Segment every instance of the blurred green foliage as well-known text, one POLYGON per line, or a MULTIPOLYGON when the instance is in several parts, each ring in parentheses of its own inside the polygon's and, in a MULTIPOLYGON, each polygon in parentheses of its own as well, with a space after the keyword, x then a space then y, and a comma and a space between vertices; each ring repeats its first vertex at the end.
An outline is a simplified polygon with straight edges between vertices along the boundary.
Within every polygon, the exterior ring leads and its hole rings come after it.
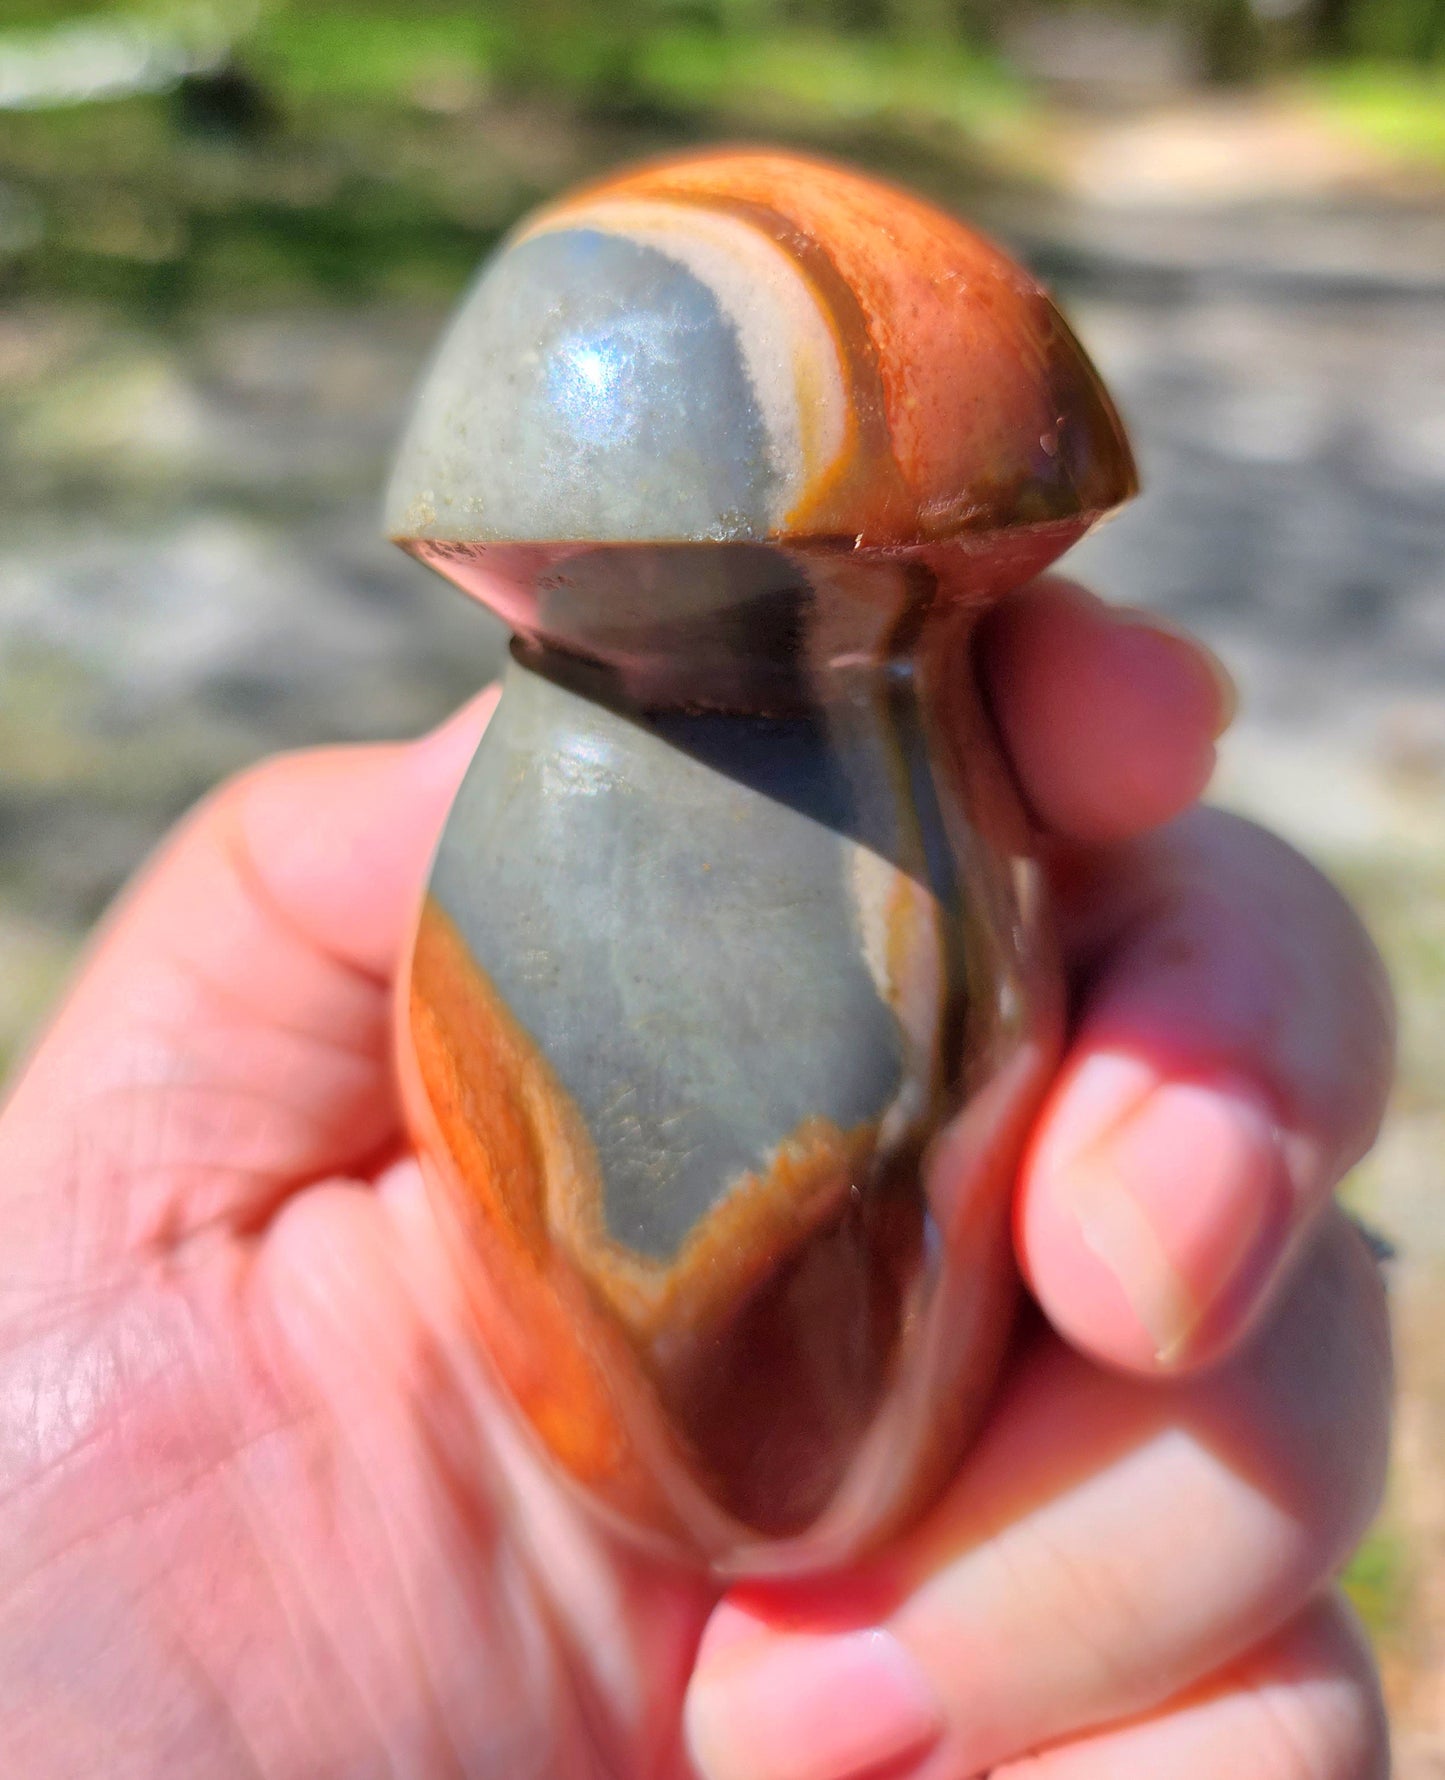
MULTIPOLYGON (((1044 177, 1053 99, 1008 61, 1020 13, 1003 0, 598 0, 6 0, 0 31, 0 296, 63 290, 178 312, 196 303, 450 293, 489 242, 532 202, 604 163, 708 136, 757 134, 853 155, 953 195, 972 177, 1044 177), (43 89, 54 69, 98 51, 79 40, 109 31, 193 58, 84 103, 62 103, 43 89)), ((1394 149, 1445 162, 1445 0, 1109 0, 1110 8, 1172 20, 1198 63, 1222 78, 1313 62, 1313 98, 1345 127, 1394 149)), ((1037 10, 1087 11, 1092 0, 1038 0, 1037 10)))
MULTIPOLYGON (((1023 127, 1031 105, 1025 87, 997 57, 961 42, 930 45, 768 24, 774 8, 761 0, 754 30, 741 0, 706 15, 662 3, 621 28, 592 0, 502 0, 490 5, 408 5, 405 0, 270 0, 231 42, 223 64, 102 102, 0 109, 0 292, 25 295, 57 290, 178 313, 196 305, 450 294, 489 242, 538 199, 604 164, 708 135, 758 133, 848 151, 871 129, 903 146, 912 132, 947 131, 947 177, 955 180, 982 143, 1023 127)), ((28 24, 68 22, 148 19, 156 30, 196 31, 199 7, 116 8, 30 0, 28 24)), ((0 91, 7 45, 25 39, 0 30, 0 91)))
POLYGON ((1387 1522, 1374 1528, 1353 1558, 1343 1579, 1345 1591, 1374 1638, 1387 1641, 1398 1634, 1407 1611, 1409 1599, 1410 1567, 1409 1555, 1401 1535, 1387 1522))
POLYGON ((1415 68, 1372 62, 1340 65, 1317 73, 1311 83, 1313 91, 1323 101, 1326 111, 1360 135, 1386 149, 1445 164, 1445 66, 1415 68))
MULTIPOLYGON (((733 38, 799 30, 926 44, 945 42, 994 44, 1018 12, 1095 11, 1174 18, 1184 32, 1210 41, 1225 33, 1249 39, 1279 28, 1294 54, 1414 60, 1428 64, 1445 58, 1445 0, 1038 0, 1022 9, 1012 0, 620 0, 437 0, 390 0, 263 0, 256 29, 258 40, 300 62, 319 50, 336 53, 339 68, 376 70, 389 49, 403 66, 438 48, 473 52, 513 77, 611 82, 653 33, 682 25, 733 38)), ((7 0, 0 21, 5 30, 114 16, 118 0, 7 0)), ((124 10, 161 18, 186 11, 182 0, 140 0, 124 10)))
POLYGON ((413 62, 426 45, 470 48, 506 79, 587 87, 614 86, 638 76, 654 36, 680 30, 698 32, 716 42, 797 33, 928 48, 960 44, 977 49, 996 48, 1020 14, 1091 10, 1173 20, 1184 38, 1201 47, 1205 65, 1245 74, 1274 55, 1303 60, 1357 57, 1430 63, 1445 61, 1445 0, 1038 0, 1024 8, 1012 0, 623 0, 479 0, 474 6, 353 4, 348 0, 271 0, 259 29, 262 40, 335 44, 348 62, 368 55, 351 25, 364 20, 364 34, 379 45, 389 41, 403 63, 413 62))

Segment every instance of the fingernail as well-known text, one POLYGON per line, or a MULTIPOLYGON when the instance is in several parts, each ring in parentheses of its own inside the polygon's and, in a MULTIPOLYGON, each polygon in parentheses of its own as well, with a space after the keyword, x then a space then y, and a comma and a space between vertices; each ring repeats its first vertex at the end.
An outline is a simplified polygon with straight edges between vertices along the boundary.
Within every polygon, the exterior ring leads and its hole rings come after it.
POLYGON ((1123 622, 1151 632, 1184 652, 1195 667, 1204 669, 1213 684, 1216 700, 1216 713, 1210 734, 1210 740, 1216 740, 1230 728, 1238 713, 1239 693, 1236 681, 1220 656, 1199 638, 1144 609, 1123 606, 1109 608, 1112 614, 1123 622))
MULTIPOLYGON (((1284 1234, 1278 1197, 1285 1184, 1280 1133, 1263 1094, 1243 1080, 1223 1076, 1207 1083, 1171 1082, 1151 1084, 1095 1140, 1075 1152, 1060 1170, 1060 1188, 1088 1249, 1112 1273, 1161 1365, 1178 1364, 1216 1310, 1241 1297, 1250 1281, 1267 1277, 1284 1234)), ((1089 1092, 1081 1076, 1075 1091, 1089 1092)))
POLYGON ((703 1780, 851 1780, 926 1754, 941 1738, 944 1722, 941 1704, 916 1661, 892 1633, 876 1628, 851 1633, 774 1635, 705 1664, 694 1679, 686 1711, 689 1748, 703 1780))

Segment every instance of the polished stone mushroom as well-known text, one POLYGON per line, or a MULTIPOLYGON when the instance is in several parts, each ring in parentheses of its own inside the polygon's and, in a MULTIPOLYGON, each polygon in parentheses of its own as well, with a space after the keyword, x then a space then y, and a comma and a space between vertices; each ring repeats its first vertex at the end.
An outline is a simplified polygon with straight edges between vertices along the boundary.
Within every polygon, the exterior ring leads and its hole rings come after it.
POLYGON ((958 656, 978 612, 1047 565, 1136 487, 1127 440, 1099 379, 1046 294, 998 249, 918 198, 840 167, 781 154, 728 151, 642 168, 571 195, 522 224, 468 294, 423 383, 387 498, 390 535, 503 616, 517 635, 502 702, 447 821, 417 933, 399 1045, 408 1112, 429 1176, 454 1231, 486 1348, 520 1413, 557 1465, 621 1526, 725 1573, 798 1570, 847 1560, 927 1504, 976 1422, 1007 1338, 1014 1289, 1006 1223, 1016 1153, 1053 1057, 1057 1004, 1020 811, 958 656))

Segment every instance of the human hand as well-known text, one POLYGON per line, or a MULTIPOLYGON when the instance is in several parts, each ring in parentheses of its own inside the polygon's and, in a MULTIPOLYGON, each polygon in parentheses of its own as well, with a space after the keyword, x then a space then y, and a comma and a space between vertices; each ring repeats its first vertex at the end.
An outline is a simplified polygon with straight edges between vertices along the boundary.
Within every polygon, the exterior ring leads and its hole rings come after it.
POLYGON ((121 903, 0 1119, 0 1477, 0 1771, 28 1776, 370 1776, 678 1780, 693 1754, 709 1780, 837 1780, 864 1772, 958 1780, 986 1771, 1049 1780, 1289 1772, 1353 1780, 1384 1770, 1371 1665, 1326 1587, 1371 1511, 1382 1470, 1389 1372, 1378 1283, 1360 1245, 1323 1201, 1374 1131, 1390 1060, 1388 1008, 1369 946, 1334 894, 1288 850, 1244 824, 1200 813, 1146 836, 1199 794, 1224 710, 1209 668, 1188 645, 1054 582, 1009 600, 990 621, 982 659, 1002 730, 1052 853, 1076 992, 1075 1040, 1022 1175, 1020 1260, 1047 1315, 1022 1344, 988 1426, 944 1501, 896 1551, 829 1584, 731 1594, 605 1539, 536 1462, 495 1397, 465 1309, 464 1257, 444 1245, 401 1128, 390 1069, 391 988, 437 831, 489 710, 485 697, 420 744, 297 755, 245 774, 192 816, 121 903))

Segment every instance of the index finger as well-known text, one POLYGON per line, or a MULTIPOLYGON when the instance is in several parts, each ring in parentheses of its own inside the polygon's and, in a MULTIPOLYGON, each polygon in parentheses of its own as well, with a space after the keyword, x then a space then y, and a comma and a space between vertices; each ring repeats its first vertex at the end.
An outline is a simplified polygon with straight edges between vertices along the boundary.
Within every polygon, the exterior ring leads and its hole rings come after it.
POLYGON ((390 1066, 391 986, 437 834, 491 706, 482 698, 421 743, 325 750, 270 761, 222 787, 170 836, 106 919, 62 1008, 18 1080, 0 1119, 0 1202, 11 1278, 105 1265, 123 1254, 172 1244, 208 1224, 256 1225, 292 1187, 325 1174, 350 1171, 400 1136, 390 1066))
POLYGON ((977 642, 984 685, 1022 790, 1042 830, 1087 843, 1113 842, 1161 825, 1193 805, 1207 785, 1215 763, 1214 744, 1233 718, 1236 695, 1226 669, 1205 645, 1149 614, 1107 604, 1076 583, 1059 576, 1047 576, 1002 600, 983 620, 977 642))

